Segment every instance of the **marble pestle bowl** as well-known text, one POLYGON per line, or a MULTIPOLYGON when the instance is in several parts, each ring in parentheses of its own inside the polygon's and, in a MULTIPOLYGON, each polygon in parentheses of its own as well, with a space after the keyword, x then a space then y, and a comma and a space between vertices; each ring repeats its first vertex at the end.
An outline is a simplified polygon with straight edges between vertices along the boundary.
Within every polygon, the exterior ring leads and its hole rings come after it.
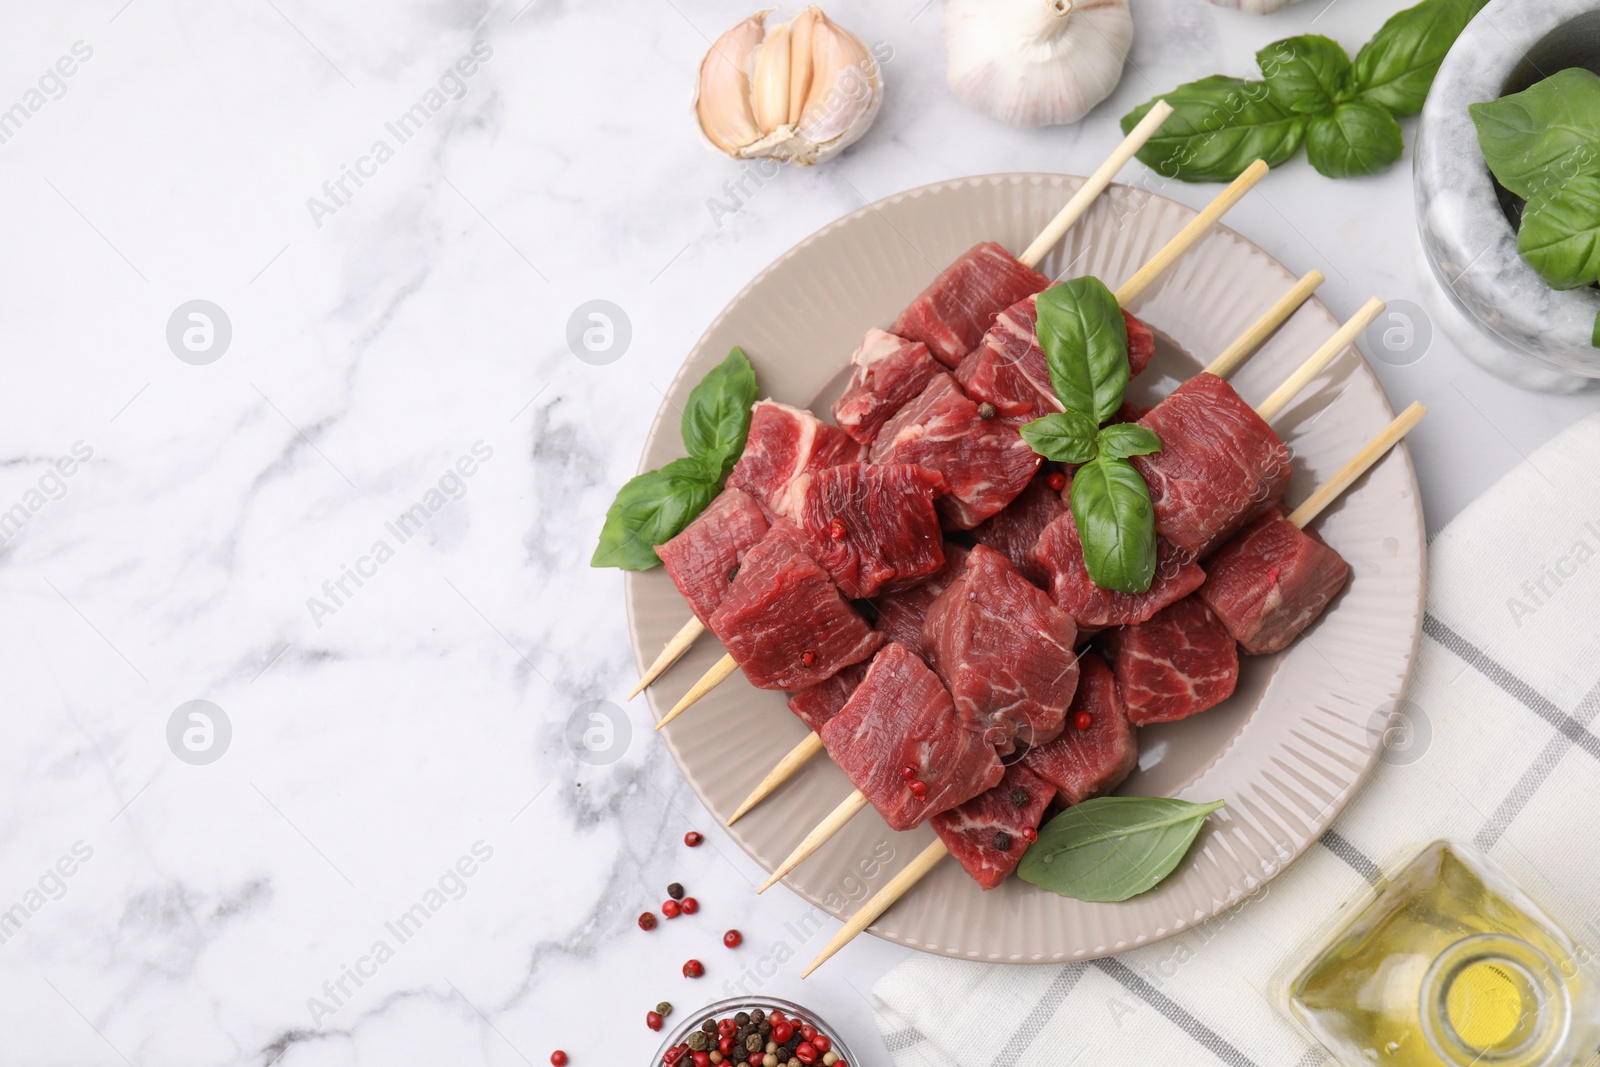
POLYGON ((1439 71, 1421 118, 1415 160, 1414 183, 1422 251, 1440 287, 1429 298, 1436 324, 1476 362, 1520 387, 1556 392, 1600 388, 1600 349, 1591 344, 1600 304, 1600 290, 1554 291, 1518 257, 1514 224, 1516 202, 1495 183, 1483 157, 1468 106, 1520 91, 1558 70, 1577 66, 1600 72, 1600 0, 1491 0, 1460 36, 1439 71))

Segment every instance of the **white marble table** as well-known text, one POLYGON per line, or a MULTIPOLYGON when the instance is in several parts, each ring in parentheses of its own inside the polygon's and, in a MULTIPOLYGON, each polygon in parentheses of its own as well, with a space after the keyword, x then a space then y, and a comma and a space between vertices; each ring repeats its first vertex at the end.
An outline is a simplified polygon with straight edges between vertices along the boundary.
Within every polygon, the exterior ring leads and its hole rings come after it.
MULTIPOLYGON (((937 3, 873 0, 836 13, 866 38, 892 43, 887 102, 870 137, 827 167, 782 171, 718 220, 708 206, 741 171, 701 146, 689 122, 690 84, 707 40, 747 9, 709 0, 310 3, 306 0, 98 0, 10 6, 0 40, 2 108, 24 102, 0 146, 6 215, 0 283, 0 525, 7 738, 0 750, 0 1064, 543 1064, 561 1046, 575 1065, 644 1061, 657 1044, 642 1015, 663 997, 687 1008, 739 988, 801 998, 843 1029, 864 1062, 884 1062, 865 997, 904 951, 865 937, 803 986, 797 972, 826 936, 786 891, 754 896, 755 867, 706 820, 632 703, 632 742, 604 767, 578 762, 563 737, 569 715, 588 699, 620 700, 633 676, 617 573, 586 566, 604 507, 631 472, 661 389, 706 323, 755 271, 815 228, 870 199, 939 178, 1002 170, 1088 171, 1117 140, 1116 117, 1154 92, 1211 71, 1247 72, 1255 48, 1312 26, 1356 46, 1400 0, 1313 0, 1267 20, 1223 12, 1200 0, 1135 0, 1139 39, 1122 89, 1080 127, 1020 133, 963 110, 944 90, 937 3), (606 367, 575 359, 563 336, 571 311, 592 298, 617 302, 633 324, 627 354, 606 367), (177 359, 166 338, 173 311, 198 298, 220 306, 232 327, 228 348, 204 366, 177 359), (232 735, 220 760, 192 766, 168 747, 174 710, 195 699, 221 707, 232 735), (643 935, 633 921, 677 878, 703 903, 700 913, 643 935), (459 61, 472 74, 400 138, 391 127, 459 61), (76 50, 72 77, 47 82, 31 111, 29 86, 76 50), (709 968, 697 984, 678 974, 690 955, 709 968), (728 926, 746 936, 736 954, 719 945, 728 926), (709 835, 699 851, 680 844, 691 827, 709 835)), ((1326 270, 1325 300, 1346 315, 1372 293, 1421 303, 1408 163, 1373 181, 1329 183, 1299 161, 1282 169, 1230 221, 1294 268, 1326 270)), ((1434 529, 1537 444, 1597 404, 1511 392, 1439 344, 1417 364, 1379 369, 1397 407, 1419 397, 1434 409, 1413 442, 1434 529)), ((1176 187, 1168 194, 1199 205, 1213 189, 1176 187)))

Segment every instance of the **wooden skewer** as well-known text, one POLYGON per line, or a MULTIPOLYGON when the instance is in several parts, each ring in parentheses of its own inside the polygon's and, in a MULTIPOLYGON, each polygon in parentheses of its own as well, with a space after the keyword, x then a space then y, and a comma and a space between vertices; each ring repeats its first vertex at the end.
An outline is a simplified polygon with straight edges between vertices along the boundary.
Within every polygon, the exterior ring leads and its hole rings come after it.
POLYGON ((1371 322, 1385 309, 1385 302, 1374 297, 1353 316, 1308 360, 1256 409, 1263 420, 1270 422, 1339 355, 1350 347, 1371 322))
MULTIPOLYGON (((1428 412, 1421 403, 1414 402, 1288 516, 1289 521, 1303 528, 1403 438, 1428 412)), ((899 872, 863 905, 830 940, 800 975, 806 978, 883 914, 950 852, 941 839, 931 843, 905 868, 899 872)))
MULTIPOLYGON (((1258 159, 1220 194, 1172 239, 1115 294, 1120 306, 1125 307, 1140 295, 1154 280, 1202 237, 1235 204, 1269 172, 1268 166, 1258 159)), ((730 657, 725 656, 702 678, 690 690, 655 727, 659 730, 732 673, 736 666, 730 657)), ((1349 345, 1347 340, 1326 357, 1328 361, 1349 345)), ((1305 376, 1308 383, 1321 369, 1320 364, 1305 376)))
POLYGON ((669 640, 661 652, 628 694, 626 699, 631 700, 663 673, 686 652, 705 630, 704 624, 696 616, 691 616, 677 634, 669 640))
MULTIPOLYGON (((1316 291, 1325 279, 1320 271, 1312 270, 1299 280, 1295 286, 1276 302, 1234 342, 1205 368, 1205 372, 1226 378, 1239 366, 1316 291)), ((738 807, 728 821, 730 826, 766 798, 806 763, 822 751, 821 738, 813 731, 800 741, 773 769, 738 807)))
POLYGON ((1172 107, 1161 100, 1139 123, 1017 259, 1026 266, 1035 267, 1083 215, 1119 172, 1148 141, 1172 113, 1172 107))
MULTIPOLYGON (((1159 101, 1105 161, 1084 183, 1018 258, 1026 266, 1035 267, 1085 213, 1121 170, 1149 140, 1174 110, 1164 101, 1159 101)), ((629 701, 664 673, 698 638, 706 629, 698 618, 691 618, 668 643, 628 695, 629 701)))
POLYGON ((844 800, 820 823, 805 838, 775 869, 771 876, 756 892, 763 893, 774 885, 824 844, 869 803, 861 791, 857 790, 844 800))
POLYGON ((823 744, 819 734, 811 732, 780 760, 728 819, 727 825, 731 826, 756 806, 811 759, 823 751, 823 744))
POLYGON ((1187 225, 1159 252, 1115 292, 1120 305, 1125 308, 1135 300, 1186 251, 1209 231, 1211 227, 1269 172, 1269 166, 1259 158, 1253 163, 1187 225))

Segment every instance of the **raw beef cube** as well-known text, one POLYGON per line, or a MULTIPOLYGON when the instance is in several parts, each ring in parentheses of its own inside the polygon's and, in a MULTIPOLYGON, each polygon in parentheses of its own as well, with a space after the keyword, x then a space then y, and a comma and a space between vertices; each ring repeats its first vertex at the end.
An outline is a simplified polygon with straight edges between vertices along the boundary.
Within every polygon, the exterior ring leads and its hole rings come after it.
POLYGON ((1029 834, 1036 831, 1045 810, 1056 792, 1055 788, 1019 763, 1007 766, 999 785, 955 808, 932 817, 931 826, 965 870, 986 890, 994 888, 1014 871, 1029 843, 1029 834))
POLYGON ((891 642, 874 658, 864 678, 842 710, 820 731, 827 753, 895 830, 904 831, 918 826, 929 817, 956 806, 997 785, 1005 770, 991 747, 962 723, 950 696, 938 678, 911 650, 891 642), (916 776, 908 779, 902 771, 909 766, 916 776))
POLYGON ((948 689, 962 718, 973 724, 1002 757, 1013 753, 1019 745, 1041 745, 1061 734, 1066 710, 1077 686, 1076 628, 1072 619, 1053 604, 1047 595, 1021 575, 1001 554, 981 544, 971 550, 965 570, 929 608, 922 636, 934 667, 948 689))
POLYGON ((1139 726, 1182 719, 1213 707, 1232 695, 1239 677, 1238 651, 1234 639, 1209 607, 1197 596, 1191 595, 1160 611, 1145 623, 1113 630, 1096 640, 1112 661, 1120 695, 1130 721, 1139 726))
POLYGON ((871 329, 852 358, 854 370, 844 393, 832 408, 837 425, 862 444, 871 444, 883 426, 900 408, 918 395, 942 368, 921 342, 909 341, 878 329, 871 329))
POLYGON ((846 462, 859 462, 865 450, 846 433, 819 420, 812 413, 767 399, 753 406, 751 425, 746 446, 725 484, 754 496, 770 514, 796 521, 802 499, 795 483, 805 474, 846 462))
POLYGON ((1051 283, 1048 277, 1020 263, 998 244, 984 241, 966 252, 911 303, 891 328, 891 332, 901 337, 925 343, 932 354, 947 366, 954 366, 979 343, 999 313, 1029 295, 1039 293, 1051 283))
POLYGON ((1055 519, 1068 510, 1068 505, 1059 491, 1050 488, 1047 474, 1040 474, 1009 506, 970 531, 975 540, 1000 552, 1020 571, 1037 585, 1048 585, 1049 575, 1030 558, 1030 553, 1045 528, 1055 519))
POLYGON ((876 627, 886 640, 903 644, 926 661, 929 655, 923 639, 923 626, 929 608, 948 587, 964 571, 969 550, 950 542, 945 542, 944 549, 946 563, 943 569, 912 588, 880 596, 875 602, 878 614, 876 627))
POLYGON ((909 587, 944 567, 942 536, 933 500, 944 484, 938 473, 913 465, 844 464, 805 476, 800 520, 810 554, 825 568, 847 598, 869 598, 881 591, 909 587))
POLYGON ((1029 751, 1021 762, 1025 767, 1057 788, 1061 803, 1068 806, 1112 792, 1132 771, 1138 763, 1137 729, 1128 719, 1118 696, 1113 672, 1100 657, 1087 653, 1080 658, 1080 684, 1068 716, 1068 727, 1057 740, 1029 751), (1075 720, 1078 712, 1088 712, 1091 718, 1087 729, 1078 729, 1075 720))
POLYGON ((765 536, 770 525, 756 500, 739 489, 728 488, 718 495, 704 511, 680 533, 656 549, 667 573, 702 623, 714 612, 733 579, 738 565, 745 553, 765 536))
POLYGON ((1111 420, 1114 423, 1137 422, 1145 416, 1151 409, 1132 402, 1125 400, 1111 420))
POLYGON ((1350 569, 1342 557, 1313 533, 1299 529, 1275 511, 1263 517, 1229 541, 1207 561, 1208 579, 1199 594, 1248 654, 1269 654, 1282 650, 1310 625, 1346 583, 1350 569))
POLYGON ((789 524, 781 521, 773 526, 765 539, 747 552, 736 577, 716 611, 707 620, 708 627, 743 669, 750 682, 759 688, 797 690, 821 683, 848 665, 864 660, 884 642, 833 584, 826 572, 806 552, 800 534, 789 524))
POLYGON ((1002 510, 1024 490, 1042 461, 1021 436, 1014 423, 998 418, 982 419, 976 403, 964 395, 949 374, 939 374, 915 400, 904 406, 882 429, 870 452, 873 463, 916 464, 942 474, 949 494, 938 499, 937 507, 947 526, 967 530, 1002 510))
POLYGON ((1070 509, 1051 522, 1033 548, 1032 559, 1049 574, 1051 595, 1057 606, 1073 618, 1081 630, 1142 623, 1166 606, 1194 592, 1205 579, 1205 571, 1159 536, 1156 572, 1150 588, 1143 594, 1126 594, 1101 588, 1093 582, 1085 566, 1081 541, 1070 509))
MULTIPOLYGON (((1062 410, 1049 375, 1048 364, 1036 336, 1037 312, 1035 295, 1003 311, 982 342, 956 369, 956 379, 972 399, 994 403, 1002 416, 1031 419, 1062 410)), ((1123 315, 1128 328, 1130 378, 1145 370, 1154 352, 1154 336, 1143 323, 1125 311, 1123 315)))
POLYGON ((1150 489, 1158 532, 1182 551, 1198 559, 1279 500, 1291 477, 1290 453, 1275 433, 1224 380, 1203 372, 1179 386, 1139 422, 1160 436, 1163 451, 1132 459, 1150 489))
POLYGON ((789 709, 812 730, 820 733, 823 725, 839 713, 866 673, 868 662, 862 662, 845 667, 832 677, 819 684, 792 694, 788 702, 789 709))

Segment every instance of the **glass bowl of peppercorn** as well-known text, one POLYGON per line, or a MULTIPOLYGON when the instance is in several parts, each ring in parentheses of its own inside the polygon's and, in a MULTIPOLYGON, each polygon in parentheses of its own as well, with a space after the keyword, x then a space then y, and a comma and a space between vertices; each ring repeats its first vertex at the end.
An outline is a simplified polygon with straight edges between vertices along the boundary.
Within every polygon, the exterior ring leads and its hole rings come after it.
POLYGON ((719 1001, 689 1013, 667 1038, 652 1061, 652 1067, 847 1067, 855 1060, 835 1030, 807 1008, 779 998, 740 998, 719 1001))

